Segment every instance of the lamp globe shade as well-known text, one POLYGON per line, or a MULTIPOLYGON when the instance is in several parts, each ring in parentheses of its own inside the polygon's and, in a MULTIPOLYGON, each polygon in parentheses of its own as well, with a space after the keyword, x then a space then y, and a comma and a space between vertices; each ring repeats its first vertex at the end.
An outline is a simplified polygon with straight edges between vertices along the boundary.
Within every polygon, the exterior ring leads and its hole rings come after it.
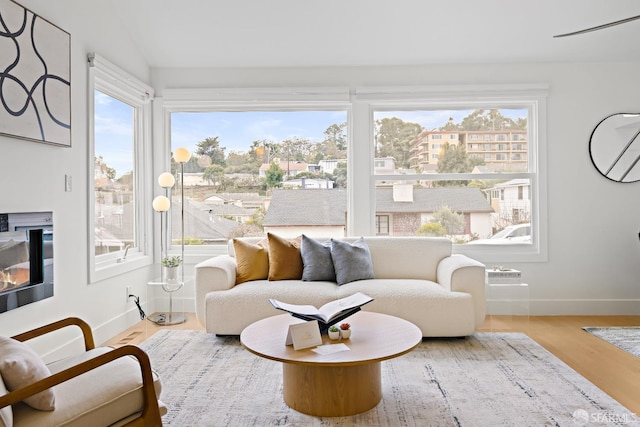
POLYGON ((167 172, 166 172, 159 175, 158 180, 160 187, 165 188, 170 188, 174 186, 175 182, 175 178, 171 173, 167 172))
POLYGON ((170 200, 165 196, 159 196, 155 197, 152 203, 153 209, 158 212, 165 212, 169 210, 170 206, 170 200))
POLYGON ((185 147, 180 147, 175 150, 173 156, 174 160, 179 163, 184 163, 188 162, 191 156, 191 154, 188 149, 184 148, 185 147))

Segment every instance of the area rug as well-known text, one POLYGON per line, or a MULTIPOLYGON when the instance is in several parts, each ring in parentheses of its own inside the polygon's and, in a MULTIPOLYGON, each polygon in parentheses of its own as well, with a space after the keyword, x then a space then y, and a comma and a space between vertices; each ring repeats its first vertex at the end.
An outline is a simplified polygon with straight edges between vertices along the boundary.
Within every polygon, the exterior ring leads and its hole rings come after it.
POLYGON ((258 357, 244 349, 236 337, 220 337, 200 331, 161 330, 140 345, 150 356, 153 367, 160 375, 163 383, 162 400, 168 405, 168 413, 163 418, 164 425, 169 426, 389 426, 565 426, 586 425, 592 420, 623 420, 626 425, 638 420, 631 412, 525 335, 518 333, 478 333, 465 339, 425 340, 413 351, 403 356, 382 362, 383 399, 378 406, 364 413, 348 417, 320 418, 298 413, 287 406, 282 399, 282 367, 280 363, 258 357))
POLYGON ((625 327, 583 327, 584 330, 606 341, 635 356, 640 358, 640 327, 630 326, 625 327))

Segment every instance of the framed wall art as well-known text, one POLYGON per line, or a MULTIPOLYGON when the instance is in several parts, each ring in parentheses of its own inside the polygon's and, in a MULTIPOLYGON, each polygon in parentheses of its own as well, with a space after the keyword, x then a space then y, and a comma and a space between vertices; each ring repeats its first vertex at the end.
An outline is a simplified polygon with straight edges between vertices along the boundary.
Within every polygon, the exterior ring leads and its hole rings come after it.
POLYGON ((0 0, 0 134, 18 138, 70 147, 71 143, 71 94, 70 61, 70 34, 61 29, 12 0, 0 0))

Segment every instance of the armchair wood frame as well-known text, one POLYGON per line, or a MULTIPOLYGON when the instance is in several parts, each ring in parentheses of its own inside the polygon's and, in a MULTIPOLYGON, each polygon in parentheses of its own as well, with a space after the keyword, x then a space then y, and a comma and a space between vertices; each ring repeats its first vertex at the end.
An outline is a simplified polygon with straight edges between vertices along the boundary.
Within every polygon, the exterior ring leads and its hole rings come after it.
MULTIPOLYGON (((142 386, 144 399, 142 413, 139 417, 129 422, 126 426, 163 426, 155 391, 150 361, 148 355, 139 347, 132 345, 125 345, 57 373, 27 386, 10 392, 0 397, 0 408, 17 403, 30 396, 45 390, 119 358, 127 356, 131 356, 136 358, 140 366, 143 382, 142 386)), ((32 330, 12 337, 12 338, 22 342, 70 326, 78 326, 82 332, 86 351, 95 348, 93 336, 90 326, 80 318, 70 317, 32 330)))

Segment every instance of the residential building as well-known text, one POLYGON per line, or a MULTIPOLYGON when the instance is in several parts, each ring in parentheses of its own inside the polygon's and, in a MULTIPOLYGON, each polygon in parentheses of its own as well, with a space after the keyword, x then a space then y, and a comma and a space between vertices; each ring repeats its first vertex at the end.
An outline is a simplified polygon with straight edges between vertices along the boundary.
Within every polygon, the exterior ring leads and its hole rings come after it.
MULTIPOLYGON (((477 188, 415 188, 410 184, 397 184, 390 188, 376 188, 376 235, 415 235, 417 230, 424 224, 430 222, 434 213, 445 207, 464 217, 464 228, 455 234, 469 239, 471 234, 483 235, 490 233, 492 208, 477 188)), ((328 190, 281 190, 274 190, 264 221, 265 231, 291 237, 304 233, 319 236, 348 236, 347 221, 347 194, 345 190, 338 189, 328 190), (313 206, 313 210, 304 209, 313 206)))
POLYGON ((448 131, 424 130, 411 144, 411 167, 427 172, 429 165, 438 165, 438 161, 446 144, 463 145, 469 157, 481 159, 484 163, 494 171, 526 171, 528 158, 527 153, 528 147, 527 132, 523 130, 475 131, 448 131))

